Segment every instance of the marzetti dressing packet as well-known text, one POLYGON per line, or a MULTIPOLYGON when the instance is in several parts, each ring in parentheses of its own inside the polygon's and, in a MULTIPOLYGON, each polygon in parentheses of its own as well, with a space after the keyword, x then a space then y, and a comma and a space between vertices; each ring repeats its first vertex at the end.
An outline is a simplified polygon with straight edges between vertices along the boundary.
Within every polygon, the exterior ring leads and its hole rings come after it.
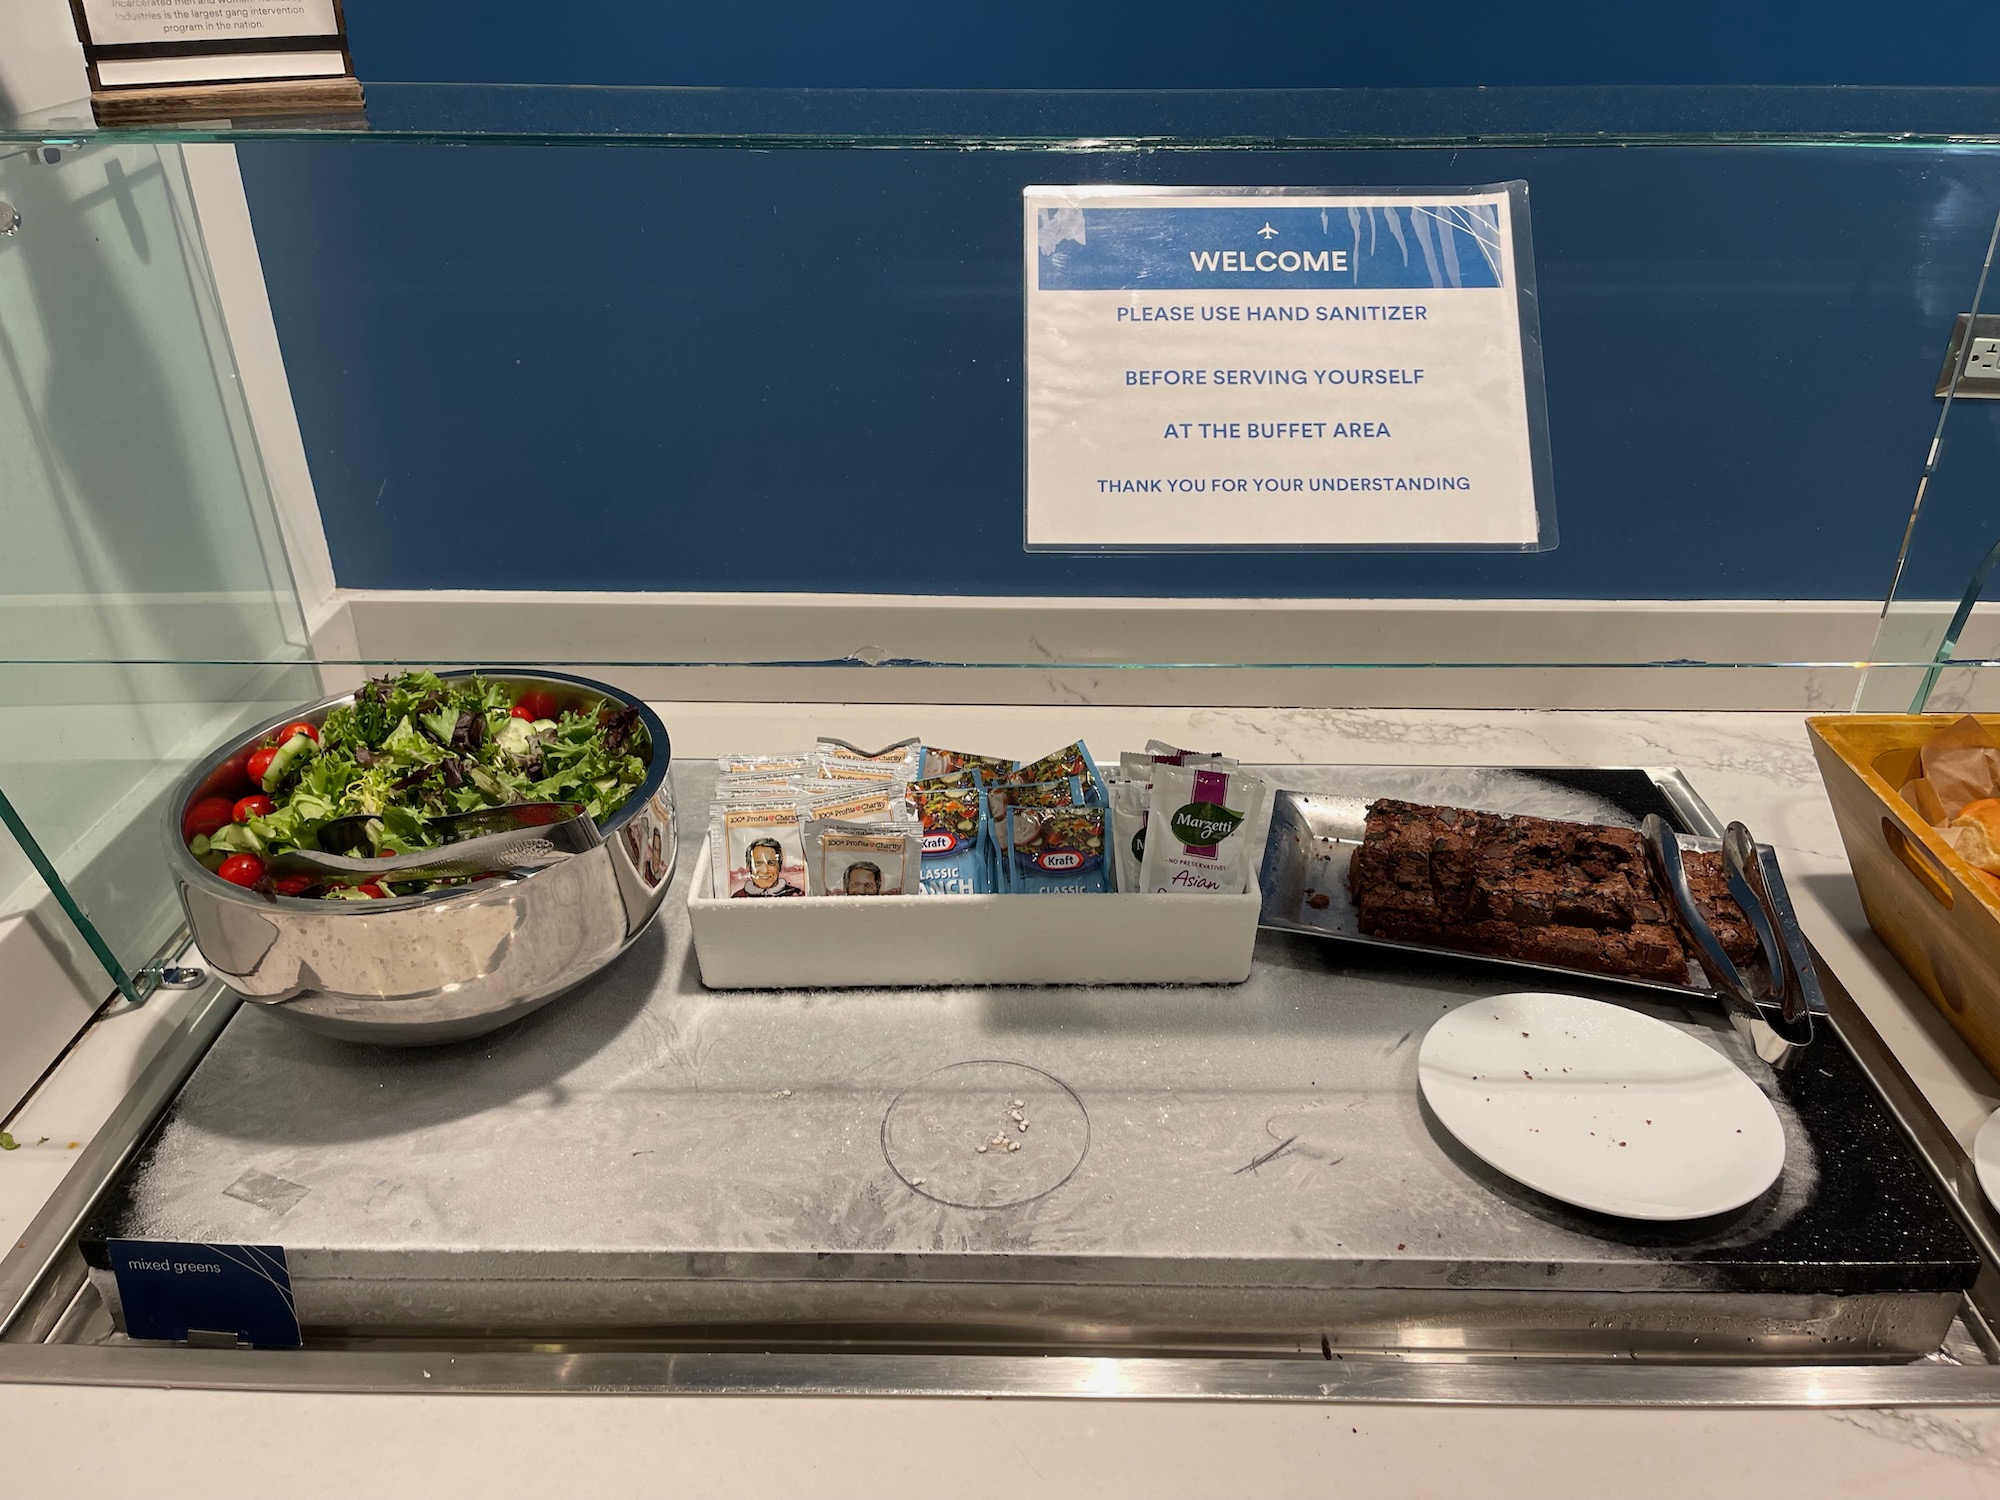
POLYGON ((1252 860, 1260 856, 1250 837, 1269 791, 1264 780, 1235 768, 1155 765, 1138 890, 1149 893, 1168 892, 1239 894, 1247 889, 1252 860))

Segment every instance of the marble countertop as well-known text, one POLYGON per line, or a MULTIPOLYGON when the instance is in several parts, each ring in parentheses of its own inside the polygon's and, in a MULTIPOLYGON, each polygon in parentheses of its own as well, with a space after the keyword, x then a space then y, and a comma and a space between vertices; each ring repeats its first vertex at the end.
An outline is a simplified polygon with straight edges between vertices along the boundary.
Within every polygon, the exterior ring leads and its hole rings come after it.
MULTIPOLYGON (((288 1495, 424 1493, 653 1495, 672 1490, 721 1495, 1082 1494, 1323 1493, 1329 1481, 1383 1495, 1735 1494, 1878 1495, 1893 1485, 1940 1497, 2000 1495, 2000 1412, 1982 1410, 1800 1411, 1542 1410, 1091 1402, 579 1397, 351 1396, 41 1387, 0 1388, 0 1443, 13 1485, 36 1495, 147 1493, 163 1497, 267 1493, 278 1474, 288 1495)), ((1455 710, 1445 711, 659 704, 681 757, 790 748, 820 732, 878 742, 915 732, 941 745, 1035 755, 1080 735, 1108 750, 1152 735, 1257 760, 1680 766, 1719 817, 1739 818, 1778 850, 1806 932, 1955 1134, 1966 1144, 2000 1100, 2000 1089, 1868 930, 1798 714, 1455 710)), ((14 1122, 25 1147, 0 1158, 0 1225, 16 1235, 171 1026, 171 1005, 100 1021, 14 1122)))

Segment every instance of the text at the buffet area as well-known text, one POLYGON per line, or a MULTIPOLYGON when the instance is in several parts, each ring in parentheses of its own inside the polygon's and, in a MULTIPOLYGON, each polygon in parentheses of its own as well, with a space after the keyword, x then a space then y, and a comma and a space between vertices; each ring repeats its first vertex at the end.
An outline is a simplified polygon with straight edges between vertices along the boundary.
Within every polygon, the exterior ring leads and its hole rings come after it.
POLYGON ((1540 539, 1512 201, 1506 189, 1328 196, 1278 192, 1031 187, 1027 189, 1027 545, 1031 548, 1368 546, 1537 547, 1540 539))

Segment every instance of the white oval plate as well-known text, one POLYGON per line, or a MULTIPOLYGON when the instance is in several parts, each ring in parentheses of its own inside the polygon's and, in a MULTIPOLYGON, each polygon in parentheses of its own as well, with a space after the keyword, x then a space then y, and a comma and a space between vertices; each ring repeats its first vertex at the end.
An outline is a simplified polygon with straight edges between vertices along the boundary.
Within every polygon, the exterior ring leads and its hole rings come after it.
POLYGON ((1771 1103, 1747 1076, 1713 1048, 1667 1024, 1616 1005, 1555 993, 1513 993, 1465 1004, 1434 1023, 1422 1043, 1417 1067, 1424 1097, 1443 1125, 1481 1160, 1535 1190, 1585 1209, 1634 1219, 1677 1220, 1706 1217, 1740 1207, 1761 1195, 1782 1172, 1785 1154, 1784 1130, 1771 1103))
POLYGON ((1996 1110, 1982 1126, 1974 1140, 1973 1157, 1977 1178, 1990 1203, 2000 1209, 2000 1110, 1996 1110))

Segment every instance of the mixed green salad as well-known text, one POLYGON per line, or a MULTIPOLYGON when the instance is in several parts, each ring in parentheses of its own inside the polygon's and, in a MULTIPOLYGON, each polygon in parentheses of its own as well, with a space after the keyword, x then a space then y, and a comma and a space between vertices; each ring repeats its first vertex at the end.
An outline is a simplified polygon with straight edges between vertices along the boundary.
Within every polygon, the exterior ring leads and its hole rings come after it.
POLYGON ((369 681, 350 703, 333 709, 318 728, 300 719, 233 758, 225 769, 241 779, 238 796, 206 795, 187 807, 181 829, 194 856, 226 881, 272 894, 337 899, 379 899, 461 882, 437 881, 335 885, 304 876, 270 877, 266 860, 289 849, 317 849, 319 831, 332 820, 366 813, 365 837, 352 852, 394 856, 444 843, 429 821, 439 816, 522 802, 578 802, 600 823, 614 813, 647 776, 638 708, 582 699, 566 704, 549 688, 515 693, 476 676, 445 681, 425 670, 369 681))

